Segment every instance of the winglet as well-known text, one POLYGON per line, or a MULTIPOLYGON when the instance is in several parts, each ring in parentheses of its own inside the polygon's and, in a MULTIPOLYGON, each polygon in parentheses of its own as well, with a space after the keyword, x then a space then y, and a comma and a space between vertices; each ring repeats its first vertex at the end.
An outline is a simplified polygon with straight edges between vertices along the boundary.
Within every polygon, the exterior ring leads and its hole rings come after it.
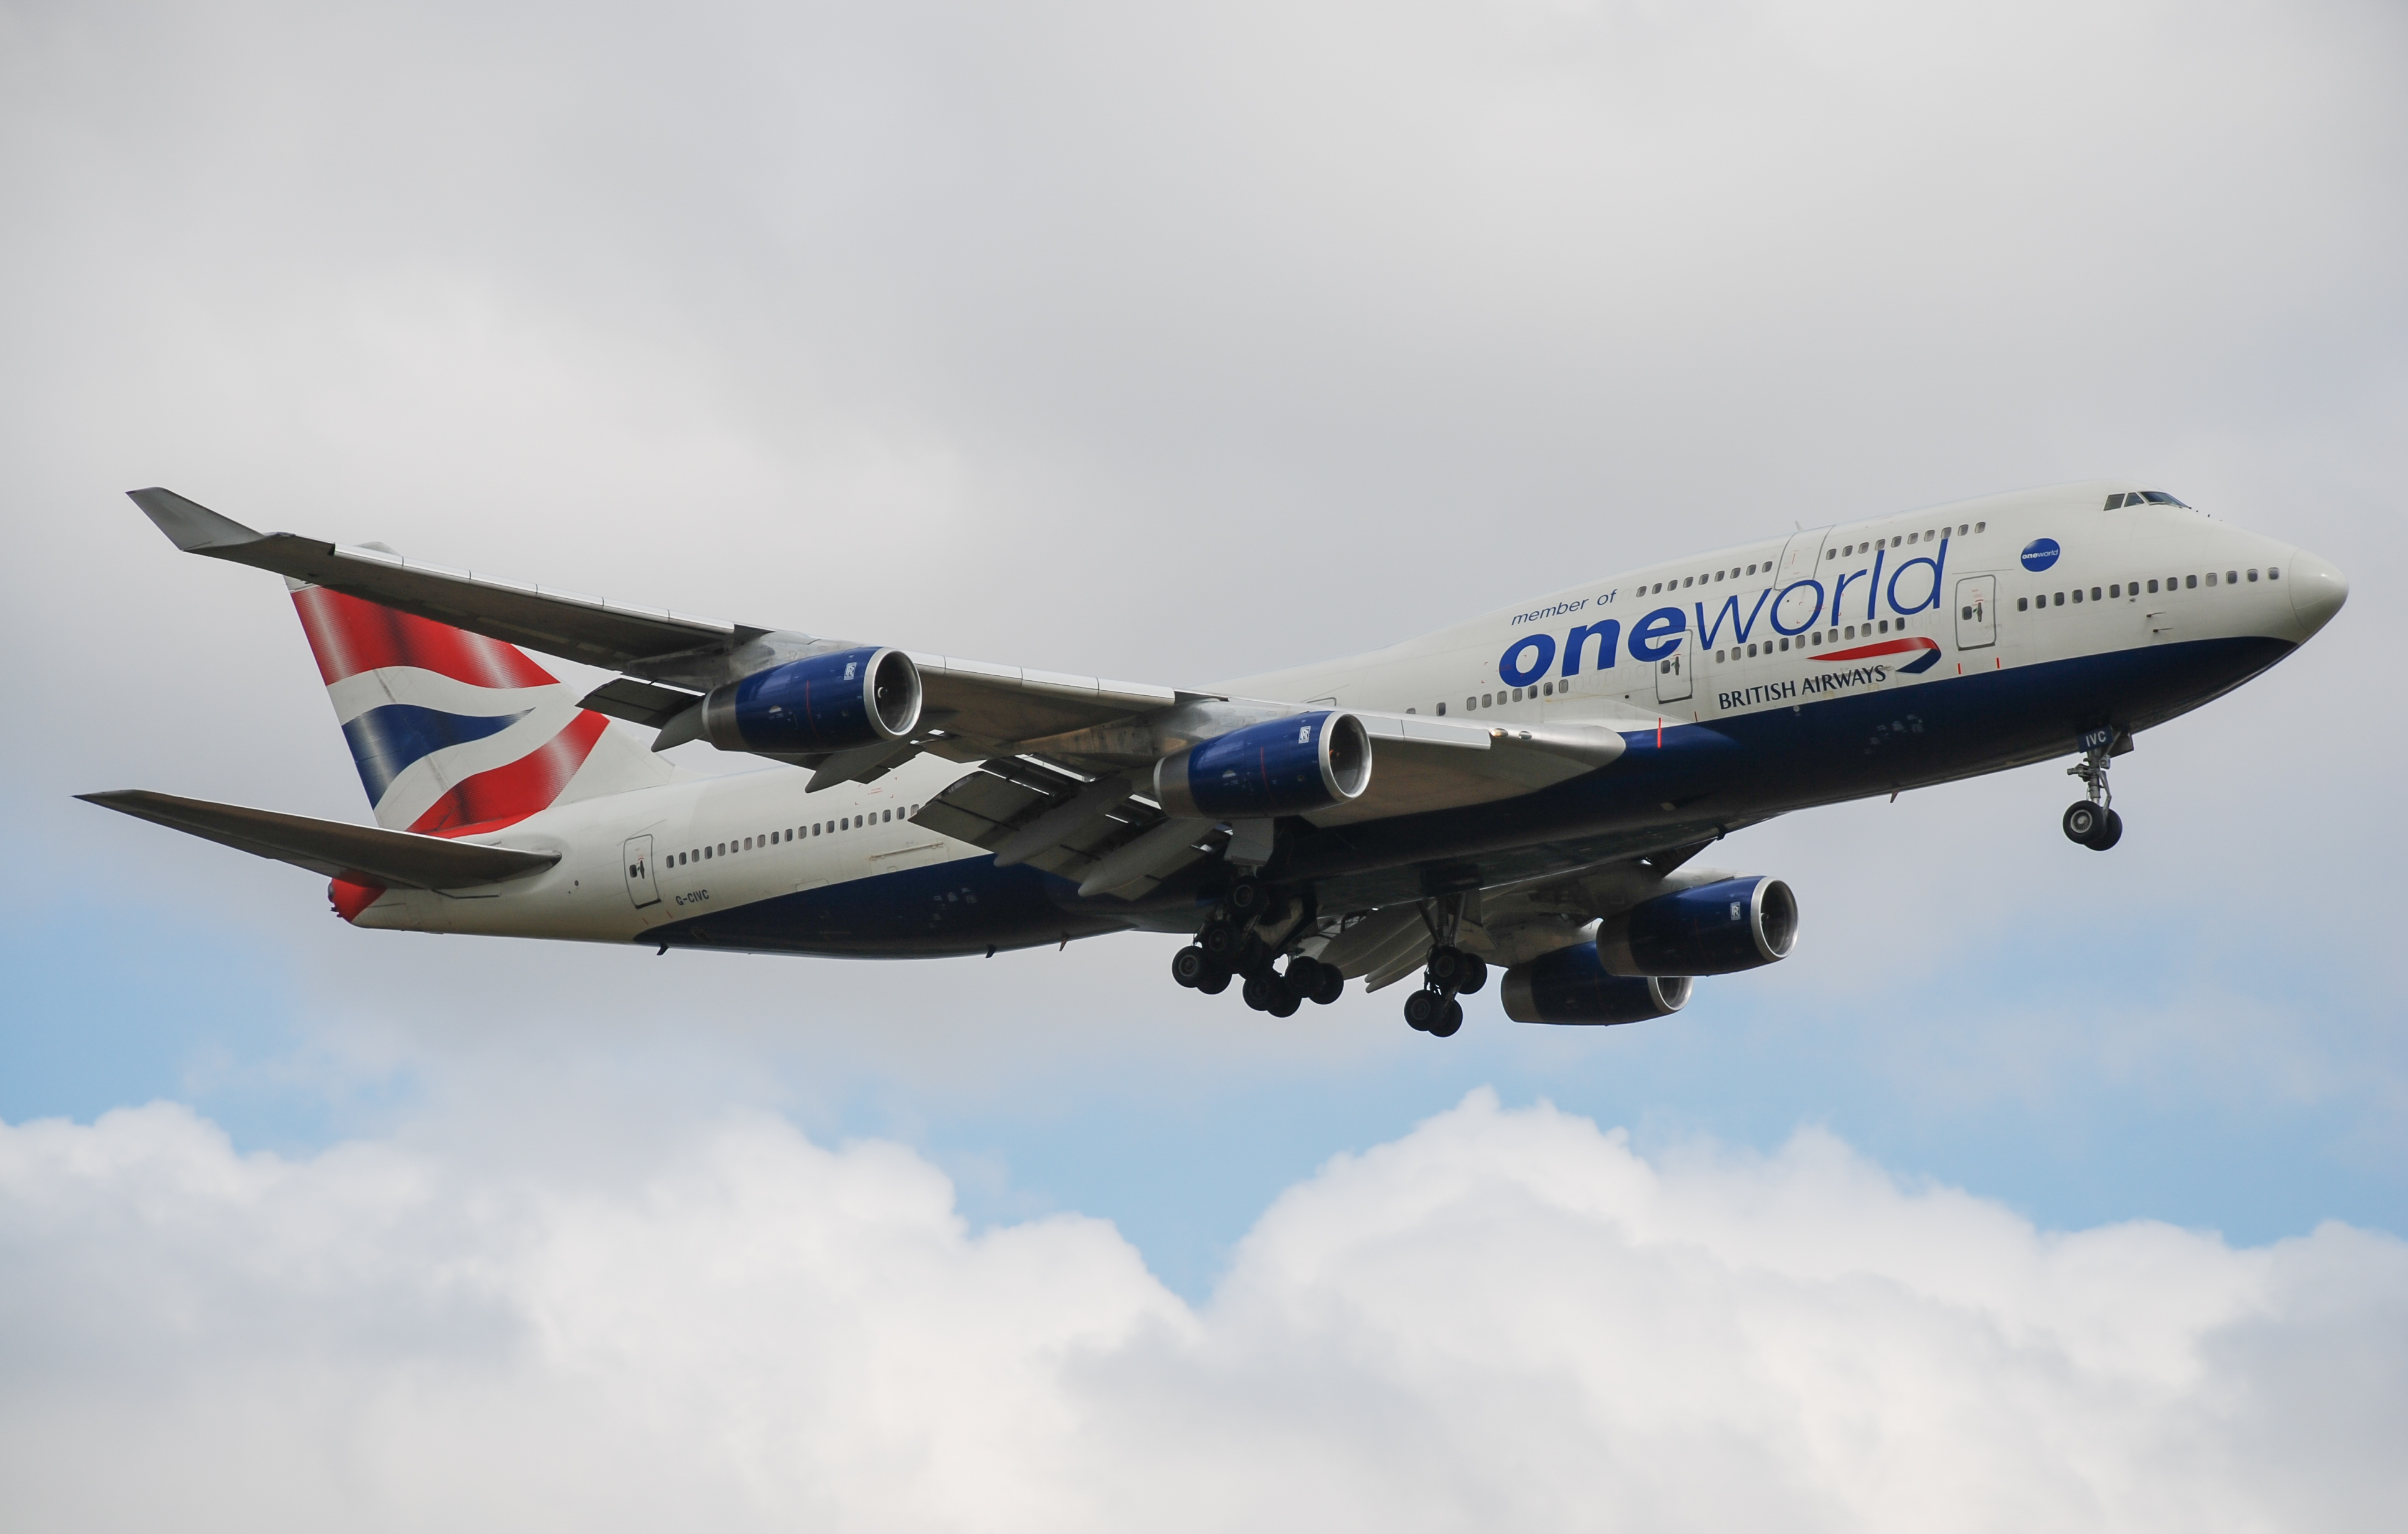
POLYGON ((263 535, 166 489, 155 487, 127 492, 128 495, 181 552, 212 554, 261 540, 263 535))

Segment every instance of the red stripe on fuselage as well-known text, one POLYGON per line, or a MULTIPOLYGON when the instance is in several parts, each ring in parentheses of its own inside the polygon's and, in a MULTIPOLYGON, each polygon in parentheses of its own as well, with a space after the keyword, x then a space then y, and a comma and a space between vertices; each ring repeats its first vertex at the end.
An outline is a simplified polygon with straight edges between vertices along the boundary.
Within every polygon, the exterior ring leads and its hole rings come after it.
POLYGON ((410 667, 434 671, 462 682, 490 688, 518 688, 556 684, 557 680, 512 645, 322 588, 312 587, 294 592, 294 599, 325 683, 330 685, 350 676, 391 667, 410 667))
POLYGON ((1935 640, 1921 636, 1890 640, 1846 650, 1814 654, 1809 658, 1826 662, 1844 662, 1922 650, 1936 650, 1940 648, 1935 640))
POLYGON ((580 710, 575 720, 542 746, 511 763, 474 775, 451 789, 407 828, 411 831, 447 837, 494 829, 523 819, 551 806, 579 769, 607 727, 608 720, 590 710, 580 710))

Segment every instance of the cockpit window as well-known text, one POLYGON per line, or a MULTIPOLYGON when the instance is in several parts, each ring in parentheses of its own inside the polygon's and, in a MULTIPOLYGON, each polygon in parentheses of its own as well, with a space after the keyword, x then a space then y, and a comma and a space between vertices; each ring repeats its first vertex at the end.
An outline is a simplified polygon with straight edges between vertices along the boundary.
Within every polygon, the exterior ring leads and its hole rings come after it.
POLYGON ((2129 506, 2135 507, 2144 504, 2168 505, 2186 509, 2187 505, 2170 494, 2160 491, 2116 493, 2106 497, 2104 509, 2113 510, 2129 506))

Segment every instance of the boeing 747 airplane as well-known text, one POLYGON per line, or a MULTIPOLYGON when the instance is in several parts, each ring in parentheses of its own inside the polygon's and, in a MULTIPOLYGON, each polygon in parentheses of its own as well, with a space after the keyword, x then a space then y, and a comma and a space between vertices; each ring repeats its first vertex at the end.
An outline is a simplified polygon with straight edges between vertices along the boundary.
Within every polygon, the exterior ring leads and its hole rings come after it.
POLYGON ((1679 1011, 1697 979, 1773 964, 1793 951, 1799 904, 1782 880, 1697 868, 1694 859, 1730 832, 1786 812, 2071 756, 2083 791, 2061 822, 2071 843, 2104 853, 2122 836, 2108 772, 2140 732, 2208 703, 2286 658, 2341 609, 2347 584, 2332 564, 2128 481, 2057 486, 1784 535, 1584 582, 1369 653, 1192 689, 1055 674, 638 607, 286 533, 261 534, 162 488, 131 496, 179 549, 285 576, 378 823, 373 828, 137 790, 87 795, 89 801, 329 876, 333 910, 353 926, 855 957, 958 956, 1132 930, 1184 935, 1171 978, 1277 1015, 1418 976, 1402 1010, 1413 1028, 1447 1038, 1495 967, 1507 1016, 1528 1024, 1619 1025, 1679 1011), (688 741, 763 759, 760 771, 697 775, 660 754, 688 741), (579 698, 527 650, 620 673, 579 698))

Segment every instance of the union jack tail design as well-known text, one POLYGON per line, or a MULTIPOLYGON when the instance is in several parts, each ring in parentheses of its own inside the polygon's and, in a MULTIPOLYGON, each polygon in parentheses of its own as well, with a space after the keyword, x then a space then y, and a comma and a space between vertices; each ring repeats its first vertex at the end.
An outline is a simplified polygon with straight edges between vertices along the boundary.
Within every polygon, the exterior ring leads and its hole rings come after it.
POLYGON ((384 827, 447 836, 497 829, 558 804, 665 783, 677 774, 671 764, 609 729, 605 716, 577 707, 577 693, 511 645, 312 585, 287 581, 377 820, 384 827))

